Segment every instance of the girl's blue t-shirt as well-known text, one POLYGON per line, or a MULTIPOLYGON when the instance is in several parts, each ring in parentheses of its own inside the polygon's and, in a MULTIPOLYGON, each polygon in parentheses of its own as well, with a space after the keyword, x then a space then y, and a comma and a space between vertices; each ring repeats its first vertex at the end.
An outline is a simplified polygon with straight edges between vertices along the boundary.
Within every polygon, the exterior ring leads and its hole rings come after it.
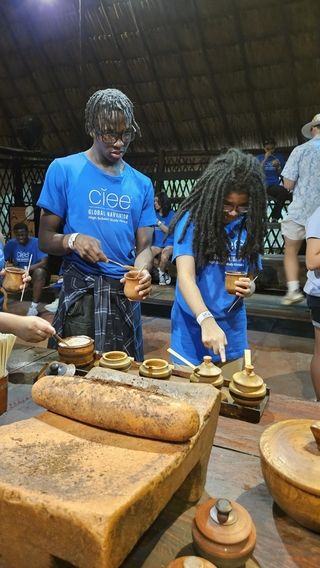
MULTIPOLYGON (((230 242, 231 252, 229 260, 226 265, 222 265, 214 261, 210 262, 204 267, 197 270, 196 277, 196 282, 207 308, 212 312, 215 318, 226 317, 226 313, 234 299, 234 296, 229 294, 225 289, 225 271, 234 271, 249 272, 249 265, 246 259, 236 258, 236 249, 239 236, 239 228, 244 218, 240 217, 225 226, 225 230, 229 236, 230 242)), ((186 255, 195 256, 193 249, 193 240, 194 226, 192 222, 189 226, 181 243, 178 242, 181 236, 183 229, 188 218, 188 213, 186 213, 177 224, 174 233, 174 238, 173 261, 179 256, 186 255)), ((176 300, 183 310, 190 315, 193 314, 182 295, 177 281, 176 292, 176 300)), ((247 234, 245 227, 242 228, 240 239, 240 247, 244 244, 247 234)), ((238 304, 244 304, 241 300, 238 304)))
MULTIPOLYGON (((245 348, 247 348, 247 325, 246 312, 243 300, 240 300, 234 310, 227 312, 237 297, 229 294, 225 289, 225 271, 237 271, 250 272, 249 263, 244 259, 236 258, 236 249, 243 217, 239 217, 234 221, 226 225, 225 229, 230 239, 231 252, 229 260, 225 266, 213 261, 196 271, 196 283, 200 291, 205 304, 212 313, 218 324, 222 328, 226 335, 228 343, 226 347, 226 354, 227 360, 232 360, 242 356, 245 348)), ((193 313, 184 299, 179 287, 179 280, 177 280, 175 299, 171 316, 172 321, 171 340, 171 345, 173 349, 197 365, 201 362, 204 355, 210 355, 214 361, 220 361, 220 357, 216 356, 213 352, 205 348, 201 340, 201 328, 197 323, 193 313)), ((194 224, 190 224, 182 242, 178 243, 189 214, 187 212, 177 224, 174 233, 174 239, 173 260, 182 255, 195 256, 193 244, 194 224)), ((240 247, 244 244, 247 232, 243 226, 240 237, 240 247)))
MULTIPOLYGON (((155 225, 157 220, 154 210, 154 193, 151 181, 148 177, 136 170, 126 163, 122 174, 118 176, 109 175, 96 166, 82 152, 77 154, 54 160, 48 168, 43 188, 37 205, 60 217, 63 221, 63 234, 79 233, 93 237, 99 240, 106 256, 123 264, 133 265, 135 256, 135 239, 136 231, 140 228, 155 225)), ((84 261, 75 251, 65 257, 67 261, 72 263, 85 273, 98 274, 103 273, 112 278, 121 278, 126 271, 119 266, 109 263, 98 263, 94 264, 84 261)))
MULTIPOLYGON (((168 246, 173 246, 174 240, 173 234, 168 236, 156 225, 153 238, 153 246, 161 248, 168 246)), ((156 211, 156 215, 158 220, 164 223, 168 228, 175 215, 174 211, 170 210, 168 215, 164 216, 160 215, 160 213, 156 211)))

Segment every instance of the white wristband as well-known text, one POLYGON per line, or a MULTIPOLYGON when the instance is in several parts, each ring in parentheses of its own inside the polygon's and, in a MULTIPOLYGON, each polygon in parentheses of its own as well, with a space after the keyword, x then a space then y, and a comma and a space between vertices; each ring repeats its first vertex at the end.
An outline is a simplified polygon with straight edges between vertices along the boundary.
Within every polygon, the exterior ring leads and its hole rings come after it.
POLYGON ((74 250, 75 246, 75 241, 79 233, 72 233, 69 238, 68 241, 68 248, 72 250, 74 250))
POLYGON ((213 316, 211 312, 209 311, 204 311, 197 316, 196 320, 199 325, 201 325, 202 321, 208 318, 213 318, 213 316))

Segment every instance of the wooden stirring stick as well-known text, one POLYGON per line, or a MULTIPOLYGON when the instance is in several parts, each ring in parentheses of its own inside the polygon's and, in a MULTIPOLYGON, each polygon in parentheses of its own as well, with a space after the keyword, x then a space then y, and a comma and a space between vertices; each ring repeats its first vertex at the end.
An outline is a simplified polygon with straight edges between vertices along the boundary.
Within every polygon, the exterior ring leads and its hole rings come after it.
POLYGON ((66 341, 57 334, 55 334, 54 337, 61 343, 67 346, 67 347, 71 347, 70 346, 67 342, 68 341, 66 341))
MULTIPOLYGON (((245 299, 239 296, 231 305, 227 311, 228 314, 240 300, 241 299, 245 299)), ((259 275, 258 275, 250 282, 252 283, 256 281, 259 275)))
POLYGON ((110 262, 119 266, 127 270, 131 270, 134 269, 134 266, 125 265, 120 263, 120 262, 113 260, 109 258, 108 259, 107 263, 110 262))
POLYGON ((192 364, 192 363, 176 352, 173 349, 169 348, 168 347, 167 352, 168 352, 175 357, 183 362, 187 365, 194 370, 195 368, 196 370, 196 366, 192 364))
MULTIPOLYGON (((21 294, 20 301, 21 303, 23 299, 26 286, 26 282, 24 282, 22 291, 21 294)), ((29 275, 29 272, 33 255, 31 254, 29 258, 29 261, 26 273, 29 275)))

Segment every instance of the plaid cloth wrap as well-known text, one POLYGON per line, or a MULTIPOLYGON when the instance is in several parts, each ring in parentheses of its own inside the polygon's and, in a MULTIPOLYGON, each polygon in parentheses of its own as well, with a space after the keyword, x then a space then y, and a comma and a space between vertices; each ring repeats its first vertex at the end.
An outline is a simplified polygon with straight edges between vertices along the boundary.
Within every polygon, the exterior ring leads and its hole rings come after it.
MULTIPOLYGON (((63 274, 63 284, 59 299, 59 307, 52 324, 59 335, 63 334, 64 325, 69 310, 72 305, 91 289, 93 289, 94 305, 95 349, 100 352, 115 350, 123 350, 129 355, 134 357, 136 361, 144 361, 140 302, 130 302, 123 293, 123 287, 118 281, 102 275, 93 275, 84 273, 73 265, 65 263, 63 274), (129 333, 124 343, 122 330, 125 323, 129 329, 129 333)), ((47 345, 51 348, 57 348, 57 341, 51 337, 47 345)))

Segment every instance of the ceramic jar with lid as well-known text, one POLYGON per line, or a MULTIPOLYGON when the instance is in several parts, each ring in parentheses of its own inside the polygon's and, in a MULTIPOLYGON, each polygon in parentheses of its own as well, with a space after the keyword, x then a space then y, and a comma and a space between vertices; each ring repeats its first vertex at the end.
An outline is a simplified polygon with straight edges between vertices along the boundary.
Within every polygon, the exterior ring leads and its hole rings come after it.
POLYGON ((99 361, 99 366, 112 369, 119 370, 125 372, 130 368, 133 358, 128 356, 127 353, 120 351, 110 351, 102 354, 102 355, 99 361))
POLYGON ((243 371, 235 373, 229 385, 229 391, 231 396, 236 403, 241 405, 253 407, 259 406, 266 395, 266 386, 262 378, 254 372, 254 366, 248 363, 243 371))
POLYGON ((168 363, 166 360, 158 358, 146 359, 140 366, 139 369, 139 374, 144 377, 148 378, 163 379, 167 379, 171 376, 174 366, 168 363))
POLYGON ((211 356, 203 356, 203 362, 199 366, 194 369, 190 377, 190 382, 198 382, 209 383, 217 388, 221 388, 223 384, 224 380, 222 374, 222 370, 213 363, 211 356))
POLYGON ((314 531, 320 533, 320 423, 307 419, 292 419, 278 422, 268 427, 263 433, 260 440, 261 467, 265 481, 274 500, 280 508, 296 521, 305 527, 314 531))
POLYGON ((168 564, 166 568, 216 568, 216 566, 207 560, 198 556, 185 556, 177 558, 168 564))
POLYGON ((195 549, 202 556, 212 562, 219 568, 237 568, 243 566, 253 552, 256 542, 256 531, 250 515, 241 505, 233 501, 226 499, 211 498, 197 508, 192 528, 193 541, 195 549))

